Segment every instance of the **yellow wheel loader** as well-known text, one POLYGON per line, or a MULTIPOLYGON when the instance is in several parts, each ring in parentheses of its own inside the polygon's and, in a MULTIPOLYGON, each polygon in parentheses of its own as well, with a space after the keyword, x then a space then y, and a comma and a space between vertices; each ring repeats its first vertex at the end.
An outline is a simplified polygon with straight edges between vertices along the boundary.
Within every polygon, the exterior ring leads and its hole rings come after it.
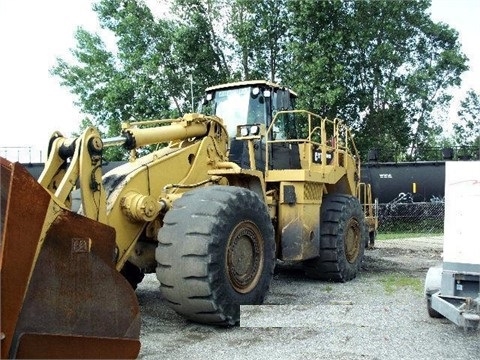
POLYGON ((1 159, 1 331, 2 357, 70 358, 97 358, 136 357, 139 350, 140 317, 134 290, 146 273, 156 273, 162 296, 176 312, 193 321, 222 325, 234 325, 240 320, 240 305, 261 304, 267 294, 277 259, 302 264, 308 276, 331 281, 347 281, 357 276, 369 237, 377 229, 369 186, 360 182, 360 160, 349 130, 339 118, 331 120, 294 108, 296 95, 293 91, 267 81, 248 81, 211 87, 206 90, 200 111, 175 119, 124 123, 120 137, 103 139, 95 128, 89 128, 77 139, 68 139, 56 132, 49 141, 48 159, 37 183, 20 164, 1 159), (130 161, 102 175, 103 149, 109 146, 122 146, 130 152, 130 161), (139 157, 142 146, 158 144, 157 150, 139 157))

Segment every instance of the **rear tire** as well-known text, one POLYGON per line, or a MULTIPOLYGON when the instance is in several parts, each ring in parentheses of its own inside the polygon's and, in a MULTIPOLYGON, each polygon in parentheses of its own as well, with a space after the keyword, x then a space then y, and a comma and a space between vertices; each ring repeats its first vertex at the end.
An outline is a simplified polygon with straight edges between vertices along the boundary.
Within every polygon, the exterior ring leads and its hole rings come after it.
POLYGON ((369 234, 369 240, 368 244, 365 245, 370 248, 374 248, 375 244, 376 235, 376 231, 370 231, 369 234))
POLYGON ((432 296, 440 291, 441 287, 443 268, 442 266, 437 266, 435 267, 431 267, 427 272, 424 291, 426 299, 427 310, 428 314, 431 318, 443 318, 444 316, 436 310, 432 308, 432 296))
POLYGON ((364 216, 361 205, 357 198, 353 196, 338 194, 326 195, 323 199, 320 218, 320 250, 319 257, 309 260, 304 263, 307 276, 323 280, 340 282, 344 282, 355 278, 360 269, 364 254, 364 250, 369 238, 364 216))
POLYGON ((247 189, 228 186, 211 186, 190 191, 174 202, 172 209, 168 211, 158 235, 159 244, 156 251, 157 267, 157 277, 161 284, 160 288, 163 296, 177 313, 193 321, 223 325, 235 325, 240 319, 240 305, 255 304, 262 304, 270 285, 275 263, 275 250, 274 231, 266 205, 255 193, 247 189))
POLYGON ((431 299, 431 294, 429 297, 428 295, 426 300, 427 304, 427 310, 429 317, 434 318, 444 318, 444 316, 432 308, 431 299))

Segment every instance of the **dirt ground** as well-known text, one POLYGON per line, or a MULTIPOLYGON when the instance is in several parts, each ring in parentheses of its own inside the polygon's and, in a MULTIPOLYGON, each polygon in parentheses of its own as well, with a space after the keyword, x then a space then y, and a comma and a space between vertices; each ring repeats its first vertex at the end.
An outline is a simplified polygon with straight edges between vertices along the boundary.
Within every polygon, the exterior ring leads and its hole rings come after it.
POLYGON ((300 268, 278 263, 269 295, 263 306, 243 306, 241 312, 241 323, 239 327, 221 328, 196 324, 183 319, 170 309, 160 297, 155 275, 148 275, 137 290, 142 316, 142 326, 140 359, 185 359, 189 358, 210 359, 309 359, 318 358, 345 359, 418 359, 425 358, 480 359, 480 331, 467 332, 445 319, 433 319, 428 317, 423 292, 423 285, 428 268, 441 263, 442 237, 377 241, 375 249, 367 250, 362 272, 355 280, 342 284, 317 281, 306 278, 300 268))

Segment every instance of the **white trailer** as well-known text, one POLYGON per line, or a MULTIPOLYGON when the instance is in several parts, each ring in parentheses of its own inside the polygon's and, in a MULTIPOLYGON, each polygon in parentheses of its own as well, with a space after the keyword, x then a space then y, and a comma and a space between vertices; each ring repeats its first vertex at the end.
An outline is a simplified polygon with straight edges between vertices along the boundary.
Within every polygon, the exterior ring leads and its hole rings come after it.
POLYGON ((427 310, 431 317, 444 317, 466 329, 477 329, 480 322, 480 218, 479 214, 480 204, 480 162, 476 161, 466 162, 446 162, 445 193, 445 214, 444 229, 443 262, 442 266, 428 269, 425 282, 425 294, 427 301, 427 310))

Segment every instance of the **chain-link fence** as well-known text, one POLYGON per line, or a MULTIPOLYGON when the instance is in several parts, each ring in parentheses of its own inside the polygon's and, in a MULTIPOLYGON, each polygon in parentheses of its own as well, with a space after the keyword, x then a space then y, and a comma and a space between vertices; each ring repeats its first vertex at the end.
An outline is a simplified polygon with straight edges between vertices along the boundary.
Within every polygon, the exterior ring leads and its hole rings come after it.
POLYGON ((385 203, 377 204, 376 209, 378 216, 378 229, 376 238, 373 245, 370 249, 382 249, 399 256, 427 256, 433 260, 441 261, 441 254, 443 250, 444 230, 444 222, 445 204, 442 200, 432 202, 385 203))
POLYGON ((445 205, 443 201, 436 202, 387 203, 387 204, 377 204, 378 224, 378 229, 374 247, 390 247, 409 248, 409 249, 421 247, 425 250, 434 253, 441 250, 443 242, 444 220, 444 215, 445 205))
POLYGON ((443 233, 444 215, 444 202, 416 202, 414 203, 399 203, 393 204, 391 203, 378 205, 378 219, 379 223, 378 234, 390 233, 407 234, 423 234, 427 235, 443 233))

